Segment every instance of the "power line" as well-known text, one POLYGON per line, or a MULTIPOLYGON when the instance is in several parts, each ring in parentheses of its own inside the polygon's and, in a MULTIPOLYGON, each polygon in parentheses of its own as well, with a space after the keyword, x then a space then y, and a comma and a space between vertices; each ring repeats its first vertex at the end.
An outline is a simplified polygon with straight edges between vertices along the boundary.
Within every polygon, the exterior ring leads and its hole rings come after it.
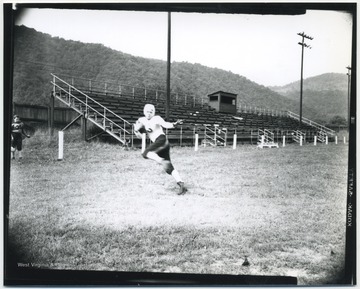
POLYGON ((350 95, 351 89, 351 67, 349 66, 346 67, 348 71, 347 73, 348 79, 348 127, 350 127, 350 97, 351 93, 350 95))
POLYGON ((300 121, 300 127, 302 124, 302 110, 303 92, 303 65, 304 51, 304 47, 307 48, 311 49, 311 46, 306 44, 304 41, 305 38, 311 40, 313 40, 313 37, 310 37, 303 32, 296 34, 302 37, 302 42, 297 43, 302 46, 301 63, 301 72, 300 91, 300 121))

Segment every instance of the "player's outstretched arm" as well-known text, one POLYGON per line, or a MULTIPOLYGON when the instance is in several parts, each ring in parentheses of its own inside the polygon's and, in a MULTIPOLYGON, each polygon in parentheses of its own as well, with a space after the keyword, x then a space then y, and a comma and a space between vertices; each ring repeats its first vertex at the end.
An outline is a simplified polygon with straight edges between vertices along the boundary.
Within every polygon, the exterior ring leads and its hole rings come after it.
POLYGON ((178 119, 177 121, 173 123, 174 127, 176 127, 174 126, 181 124, 179 125, 183 124, 183 120, 182 119, 178 119))
POLYGON ((30 138, 30 135, 27 134, 24 130, 25 129, 20 130, 22 131, 22 133, 25 137, 30 138))
POLYGON ((171 129, 176 127, 176 125, 184 123, 183 122, 183 120, 178 120, 175 122, 167 122, 161 118, 161 120, 160 125, 165 128, 171 129))

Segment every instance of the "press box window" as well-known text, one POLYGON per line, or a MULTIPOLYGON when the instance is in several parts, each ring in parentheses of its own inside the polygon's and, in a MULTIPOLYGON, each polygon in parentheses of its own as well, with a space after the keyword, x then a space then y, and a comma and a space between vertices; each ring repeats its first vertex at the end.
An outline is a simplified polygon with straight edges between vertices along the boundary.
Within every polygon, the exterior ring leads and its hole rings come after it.
POLYGON ((221 103, 228 104, 236 105, 235 104, 235 99, 231 97, 223 96, 221 98, 221 103))

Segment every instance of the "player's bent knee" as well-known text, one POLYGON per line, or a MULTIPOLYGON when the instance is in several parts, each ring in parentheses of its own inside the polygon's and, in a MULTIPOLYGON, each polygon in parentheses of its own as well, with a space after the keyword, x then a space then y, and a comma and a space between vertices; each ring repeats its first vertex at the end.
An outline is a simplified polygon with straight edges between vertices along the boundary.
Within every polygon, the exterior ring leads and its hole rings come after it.
POLYGON ((169 161, 164 161, 163 164, 164 169, 167 174, 171 175, 171 174, 174 169, 174 168, 171 162, 169 161))
POLYGON ((147 156, 147 152, 145 150, 142 154, 143 158, 147 159, 148 157, 147 156))

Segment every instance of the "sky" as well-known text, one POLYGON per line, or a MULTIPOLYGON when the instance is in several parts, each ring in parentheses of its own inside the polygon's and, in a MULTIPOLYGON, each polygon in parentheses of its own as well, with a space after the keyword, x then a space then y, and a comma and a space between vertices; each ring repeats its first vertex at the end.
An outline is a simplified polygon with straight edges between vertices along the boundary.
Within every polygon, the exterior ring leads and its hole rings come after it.
MULTIPOLYGON (((291 16, 228 14, 183 13, 171 13, 171 62, 181 62, 198 63, 208 67, 218 68, 238 74, 264 86, 281 86, 301 79, 301 45, 302 37, 297 34, 302 32, 314 38, 304 42, 312 47, 304 49, 304 78, 331 72, 347 74, 346 66, 351 65, 351 44, 352 16, 344 12, 322 10, 320 11, 309 11, 304 15, 291 16)), ((24 11, 16 20, 15 25, 23 25, 48 34, 70 40, 80 41, 86 43, 100 43, 112 49, 133 55, 167 61, 168 12, 151 12, 88 10, 42 9, 31 8, 24 11)))

